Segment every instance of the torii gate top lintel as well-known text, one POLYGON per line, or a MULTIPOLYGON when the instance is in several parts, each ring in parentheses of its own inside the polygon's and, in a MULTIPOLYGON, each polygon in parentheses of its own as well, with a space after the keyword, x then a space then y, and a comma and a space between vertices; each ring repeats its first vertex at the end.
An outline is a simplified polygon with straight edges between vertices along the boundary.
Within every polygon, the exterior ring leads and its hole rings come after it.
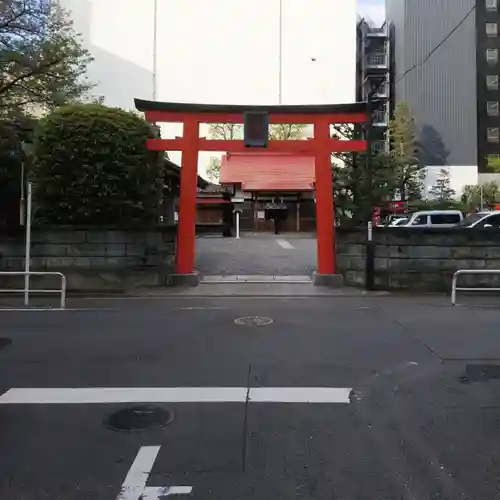
POLYGON ((177 102, 165 102, 145 100, 136 98, 135 103, 136 108, 140 111, 158 111, 184 113, 242 113, 245 111, 266 111, 270 114, 314 114, 363 113, 367 112, 367 102, 360 102, 341 104, 317 104, 295 105, 256 105, 226 104, 189 103, 177 102))
POLYGON ((331 123, 364 123, 368 121, 368 103, 364 102, 341 104, 278 105, 257 105, 188 103, 176 102, 162 102, 139 99, 135 99, 135 106, 138 111, 144 112, 148 121, 181 121, 188 115, 195 117, 199 121, 206 120, 206 123, 218 123, 229 122, 242 123, 244 112, 267 112, 271 123, 314 123, 319 119, 327 120, 331 123))

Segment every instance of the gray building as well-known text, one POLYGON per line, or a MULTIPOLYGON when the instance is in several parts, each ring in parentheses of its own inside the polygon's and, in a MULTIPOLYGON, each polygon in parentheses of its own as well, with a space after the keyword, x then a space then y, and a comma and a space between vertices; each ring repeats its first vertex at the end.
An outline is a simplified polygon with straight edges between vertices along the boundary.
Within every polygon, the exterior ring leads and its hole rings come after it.
POLYGON ((390 88, 390 71, 391 51, 388 24, 384 22, 383 26, 375 26, 365 19, 360 19, 357 26, 357 54, 356 97, 357 101, 367 101, 369 89, 375 89, 374 96, 377 101, 377 107, 373 115, 373 131, 374 149, 380 151, 386 151, 388 147, 388 127, 390 115, 390 88))
POLYGON ((407 102, 415 118, 418 129, 418 137, 422 150, 422 162, 428 166, 448 165, 453 166, 478 166, 480 171, 487 171, 487 156, 496 152, 500 153, 500 148, 493 143, 487 143, 486 120, 486 100, 494 100, 495 96, 486 97, 486 74, 499 72, 493 63, 487 68, 482 35, 486 33, 484 15, 488 5, 497 5, 497 0, 477 0, 478 6, 474 9, 475 0, 386 0, 386 14, 390 29, 392 52, 391 77, 395 99, 407 102))

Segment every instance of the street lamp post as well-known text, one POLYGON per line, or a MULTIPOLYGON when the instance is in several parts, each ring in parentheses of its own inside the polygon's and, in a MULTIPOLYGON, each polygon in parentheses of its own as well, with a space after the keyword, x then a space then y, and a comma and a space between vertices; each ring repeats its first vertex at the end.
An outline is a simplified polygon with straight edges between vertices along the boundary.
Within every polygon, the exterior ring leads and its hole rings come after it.
POLYGON ((366 139, 368 143, 368 147, 366 157, 366 177, 367 209, 367 215, 366 217, 367 231, 365 277, 365 283, 366 289, 370 291, 374 289, 375 259, 375 249, 373 239, 373 198, 372 193, 373 175, 372 171, 373 167, 372 162, 373 108, 373 91, 370 87, 367 100, 367 107, 368 121, 366 131, 366 139))
POLYGON ((26 157, 31 153, 32 149, 32 144, 22 141, 21 145, 23 156, 21 163, 20 186, 19 213, 19 222, 20 226, 24 226, 26 219, 26 176, 26 157))
POLYGON ((373 151, 372 147, 373 137, 373 114, 376 107, 376 102, 374 102, 374 97, 383 80, 367 78, 364 83, 367 94, 367 110, 368 120, 365 131, 365 138, 368 142, 368 146, 366 156, 366 215, 365 222, 367 226, 367 234, 365 258, 365 286, 368 291, 374 290, 375 286, 375 247, 373 239, 373 151))
POLYGON ((278 104, 282 105, 282 80, 283 66, 282 62, 283 42, 283 0, 279 0, 279 62, 278 85, 278 104))

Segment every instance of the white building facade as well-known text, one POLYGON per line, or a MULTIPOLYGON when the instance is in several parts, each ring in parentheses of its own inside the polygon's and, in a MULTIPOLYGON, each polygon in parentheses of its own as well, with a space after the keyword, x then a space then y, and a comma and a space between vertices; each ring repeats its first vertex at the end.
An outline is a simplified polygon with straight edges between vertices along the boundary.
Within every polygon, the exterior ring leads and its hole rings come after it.
MULTIPOLYGON (((76 31, 82 34, 84 44, 95 58, 87 76, 96 83, 95 94, 104 96, 105 104, 133 110, 135 97, 171 101, 230 104, 275 104, 279 102, 281 69, 281 103, 286 104, 346 103, 355 101, 356 55, 356 0, 254 0, 246 2, 183 0, 59 0, 62 6, 70 10, 76 31)), ((176 126, 163 127, 163 136, 168 137, 181 133, 176 126)), ((206 155, 200 154, 200 167, 207 163, 206 155)), ((173 160, 178 161, 177 154, 170 154, 173 160)))

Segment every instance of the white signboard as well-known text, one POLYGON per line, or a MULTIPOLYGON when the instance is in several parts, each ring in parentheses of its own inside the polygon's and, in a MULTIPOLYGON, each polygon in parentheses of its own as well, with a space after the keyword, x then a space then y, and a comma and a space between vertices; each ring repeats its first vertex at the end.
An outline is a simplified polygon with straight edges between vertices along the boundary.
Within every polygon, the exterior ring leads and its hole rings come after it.
POLYGON ((265 211, 258 211, 257 214, 257 219, 265 219, 265 211))

